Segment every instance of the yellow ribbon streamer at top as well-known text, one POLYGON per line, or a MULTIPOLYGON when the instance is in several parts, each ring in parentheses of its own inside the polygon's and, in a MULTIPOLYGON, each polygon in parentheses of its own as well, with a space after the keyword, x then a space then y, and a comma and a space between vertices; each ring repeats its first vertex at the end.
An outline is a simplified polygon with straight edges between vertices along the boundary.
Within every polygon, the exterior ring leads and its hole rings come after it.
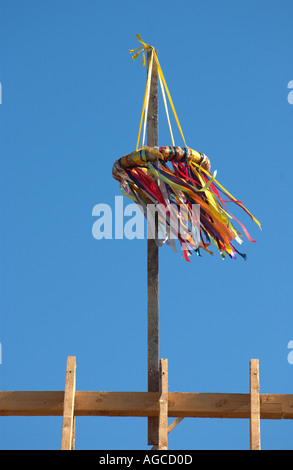
MULTIPOLYGON (((139 41, 143 45, 138 48, 129 50, 130 53, 135 53, 132 57, 135 61, 142 52, 143 62, 144 67, 146 63, 145 57, 145 53, 151 49, 152 57, 155 61, 157 65, 158 71, 158 75, 163 98, 167 117, 170 133, 171 135, 172 145, 175 146, 171 125, 169 117, 168 109, 165 95, 164 90, 165 89, 167 95, 178 127, 183 141, 186 148, 186 143, 178 117, 169 91, 157 56, 156 52, 153 46, 146 44, 141 38, 139 34, 135 35, 139 41)), ((146 112, 148 107, 149 91, 149 87, 150 81, 148 76, 145 92, 142 111, 138 135, 136 150, 138 150, 142 124, 144 118, 146 122, 146 112)), ((151 68, 149 68, 148 74, 151 75, 151 68)))

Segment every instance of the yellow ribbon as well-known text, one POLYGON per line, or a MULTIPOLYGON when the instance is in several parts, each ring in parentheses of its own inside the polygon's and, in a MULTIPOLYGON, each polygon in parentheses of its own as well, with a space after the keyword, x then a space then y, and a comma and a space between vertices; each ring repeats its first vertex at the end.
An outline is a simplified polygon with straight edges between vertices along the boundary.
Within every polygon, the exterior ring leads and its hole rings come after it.
POLYGON ((141 54, 139 53, 143 53, 143 65, 144 67, 146 63, 145 60, 145 52, 152 48, 153 47, 143 42, 139 34, 136 35, 136 36, 139 41, 140 42, 144 45, 138 48, 129 50, 130 53, 136 52, 133 56, 133 60, 137 60, 135 59, 141 54))
MULTIPOLYGON (((229 193, 214 177, 214 182, 233 200, 239 204, 249 215, 259 227, 261 230, 261 225, 259 221, 248 211, 244 205, 238 202, 236 198, 229 193)), ((190 162, 191 166, 199 168, 202 172, 206 173, 209 177, 211 176, 209 172, 208 172, 203 168, 199 165, 193 161, 190 162)))
MULTIPOLYGON (((183 141, 186 148, 186 144, 182 129, 170 94, 154 47, 143 42, 139 34, 135 35, 139 41, 139 42, 143 44, 141 47, 134 49, 129 50, 130 53, 136 52, 132 57, 134 61, 142 52, 143 58, 143 66, 145 66, 145 53, 151 49, 151 60, 154 59, 157 65, 158 71, 158 76, 162 93, 164 103, 171 137, 172 145, 175 146, 169 115, 168 110, 167 103, 164 91, 165 90, 171 106, 173 113, 181 135, 183 141)), ((148 75, 145 92, 142 111, 138 135, 136 151, 138 149, 140 136, 143 119, 146 120, 146 113, 148 105, 149 91, 149 77, 151 76, 149 67, 148 75)))

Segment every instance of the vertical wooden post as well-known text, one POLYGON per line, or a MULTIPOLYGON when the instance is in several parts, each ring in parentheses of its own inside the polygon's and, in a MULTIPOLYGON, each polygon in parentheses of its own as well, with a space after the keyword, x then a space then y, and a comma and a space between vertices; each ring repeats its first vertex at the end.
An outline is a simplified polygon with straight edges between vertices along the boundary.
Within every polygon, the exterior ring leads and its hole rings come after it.
POLYGON ((167 444, 168 428, 168 359, 160 359, 160 387, 159 410, 159 427, 158 434, 159 432, 158 441, 158 450, 167 450, 168 446, 167 444))
POLYGON ((252 359, 250 362, 250 450, 260 450, 260 397, 259 392, 260 388, 259 383, 259 361, 256 359, 252 359))
POLYGON ((67 364, 65 386, 64 400, 63 419, 62 435, 61 450, 74 450, 75 427, 74 408, 75 395, 76 385, 76 358, 73 356, 69 356, 67 359, 67 364))
MULTIPOLYGON (((158 247, 155 240, 151 235, 150 227, 147 228, 147 281, 148 291, 147 295, 148 305, 148 392, 159 392, 159 266, 158 247)), ((156 62, 153 61, 149 102, 147 121, 147 145, 153 147, 158 145, 158 71, 156 62)), ((150 417, 148 420, 148 445, 158 445, 158 417, 150 417)), ((149 68, 151 52, 149 51, 147 55, 147 64, 149 68)))

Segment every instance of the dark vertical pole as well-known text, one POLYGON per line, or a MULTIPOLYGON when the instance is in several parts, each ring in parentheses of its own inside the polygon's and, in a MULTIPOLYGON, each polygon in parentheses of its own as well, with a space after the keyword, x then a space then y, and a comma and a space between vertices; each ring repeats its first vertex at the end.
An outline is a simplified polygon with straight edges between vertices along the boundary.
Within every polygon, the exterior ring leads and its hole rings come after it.
MULTIPOLYGON (((148 292, 147 296, 148 300, 148 392, 159 392, 159 277, 158 248, 155 239, 151 237, 150 231, 148 226, 147 255, 147 276, 148 292)), ((158 145, 158 71, 156 62, 153 60, 151 83, 149 100, 149 104, 147 120, 147 145, 153 147, 158 145)), ((150 417, 148 420, 148 445, 158 445, 158 439, 159 417, 150 417)), ((148 51, 147 60, 148 68, 152 51, 148 51)))

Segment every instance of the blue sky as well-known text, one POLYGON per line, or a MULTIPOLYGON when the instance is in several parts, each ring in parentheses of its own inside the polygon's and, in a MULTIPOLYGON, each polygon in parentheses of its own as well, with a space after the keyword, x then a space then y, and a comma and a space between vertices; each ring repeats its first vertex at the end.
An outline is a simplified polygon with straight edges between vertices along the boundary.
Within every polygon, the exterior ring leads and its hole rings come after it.
MULTIPOLYGON (((188 263, 166 246, 160 249, 160 357, 169 358, 169 391, 247 393, 249 389, 249 360, 254 357, 260 360, 260 384, 262 393, 292 393, 293 366, 288 360, 288 343, 293 339, 291 295, 292 236, 291 193, 293 105, 288 102, 288 83, 292 79, 293 1, 172 1, 124 1, 74 0, 28 1, 2 0, 0 4, 0 81, 2 85, 1 124, 1 294, 0 340, 2 348, 0 386, 1 390, 64 390, 67 355, 75 355, 77 359, 77 390, 147 391, 146 240, 95 240, 92 235, 92 208, 99 203, 113 205, 121 190, 111 174, 113 161, 135 149, 146 76, 141 60, 133 61, 128 51, 139 46, 136 33, 158 49, 160 61, 188 146, 209 156, 219 181, 249 209, 262 224, 262 231, 243 214, 238 214, 257 243, 244 242, 242 249, 249 259, 221 260, 219 255, 195 257, 188 263)), ((248 420, 184 419, 169 436, 169 449, 249 449, 249 424, 248 420)), ((147 420, 138 418, 85 418, 77 418, 76 449, 147 449, 147 420)), ((62 418, 8 418, 0 418, 0 445, 1 449, 60 449, 62 418)), ((292 449, 292 422, 285 421, 261 421, 261 443, 263 449, 292 449)), ((160 102, 159 145, 171 145, 163 107, 160 102)), ((174 124, 176 144, 182 145, 174 124)))

